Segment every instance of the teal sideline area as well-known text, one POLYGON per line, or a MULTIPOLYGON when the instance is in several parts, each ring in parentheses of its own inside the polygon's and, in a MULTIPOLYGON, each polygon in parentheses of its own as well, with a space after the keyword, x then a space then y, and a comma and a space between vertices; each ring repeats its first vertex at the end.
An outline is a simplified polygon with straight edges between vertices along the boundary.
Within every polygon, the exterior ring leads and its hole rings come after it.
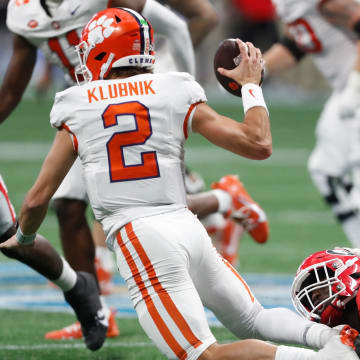
MULTIPOLYGON (((28 309, 42 311, 66 312, 70 311, 70 307, 66 304, 60 291, 49 284, 47 280, 25 265, 18 263, 8 263, 0 264, 0 309, 14 309, 21 310, 28 309)), ((243 277, 247 282, 255 295, 265 308, 276 307, 285 307, 293 309, 290 297, 290 290, 292 277, 288 275, 250 274, 245 274, 243 277)), ((116 310, 117 317, 137 317, 133 308, 125 286, 124 280, 118 274, 114 274, 114 293, 106 297, 108 305, 112 308, 116 310)), ((210 311, 207 311, 208 320, 211 326, 222 326, 210 311)))

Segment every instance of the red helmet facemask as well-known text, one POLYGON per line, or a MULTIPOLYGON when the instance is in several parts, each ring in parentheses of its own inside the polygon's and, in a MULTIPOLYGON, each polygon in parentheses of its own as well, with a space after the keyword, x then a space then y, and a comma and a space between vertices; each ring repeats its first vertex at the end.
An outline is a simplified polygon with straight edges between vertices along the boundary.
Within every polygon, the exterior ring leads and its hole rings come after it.
POLYGON ((153 67, 155 60, 153 46, 153 30, 151 25, 146 19, 136 12, 130 9, 122 8, 110 8, 101 11, 95 14, 83 30, 79 45, 76 46, 80 64, 75 73, 78 83, 80 83, 81 76, 87 82, 95 80, 101 80, 105 78, 112 68, 121 67, 137 66, 142 67, 153 67))
POLYGON ((291 293, 293 305, 301 315, 310 320, 324 323, 330 326, 336 326, 341 322, 344 308, 346 304, 358 294, 358 290, 360 286, 360 258, 347 249, 335 249, 315 253, 306 258, 300 266, 298 270, 292 286, 291 293), (314 301, 314 292, 322 293, 321 297, 314 301))

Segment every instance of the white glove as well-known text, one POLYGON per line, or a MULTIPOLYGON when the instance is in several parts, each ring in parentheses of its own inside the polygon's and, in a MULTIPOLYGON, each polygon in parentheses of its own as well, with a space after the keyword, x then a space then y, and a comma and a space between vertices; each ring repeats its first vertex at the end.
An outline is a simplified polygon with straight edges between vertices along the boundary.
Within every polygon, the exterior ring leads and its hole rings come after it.
POLYGON ((349 346, 342 343, 340 339, 340 335, 333 335, 326 344, 324 348, 319 351, 312 356, 312 360, 359 360, 359 358, 353 349, 349 346))
POLYGON ((342 92, 340 96, 339 103, 339 110, 341 118, 345 119, 350 118, 355 116, 356 111, 360 109, 360 72, 354 70, 350 74, 346 86, 342 92))
POLYGON ((337 328, 331 328, 326 325, 318 323, 313 323, 308 329, 307 333, 306 334, 306 343, 310 348, 317 349, 322 349, 334 335, 339 335, 342 328, 340 329, 336 327, 337 328))

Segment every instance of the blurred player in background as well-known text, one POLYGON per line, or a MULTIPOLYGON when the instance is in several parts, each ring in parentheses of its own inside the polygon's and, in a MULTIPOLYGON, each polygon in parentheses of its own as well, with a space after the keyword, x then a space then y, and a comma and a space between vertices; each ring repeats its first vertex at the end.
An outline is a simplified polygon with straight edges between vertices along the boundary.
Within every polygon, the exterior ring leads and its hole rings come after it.
POLYGON ((21 242, 23 246, 1 245, 16 233, 16 215, 8 194, 4 181, 0 174, 0 249, 3 254, 9 257, 17 260, 27 265, 54 283, 63 291, 65 299, 73 309, 79 321, 79 326, 81 326, 86 346, 91 350, 96 350, 100 348, 105 340, 108 326, 106 314, 102 311, 102 307, 97 289, 96 279, 91 274, 84 272, 76 272, 72 269, 64 258, 60 256, 47 240, 39 234, 30 237, 22 236, 18 231, 17 241, 21 242))
POLYGON ((239 246, 242 236, 247 232, 254 241, 260 244, 264 243, 268 240, 269 234, 269 224, 265 212, 250 196, 242 183, 236 175, 225 175, 219 181, 212 184, 213 191, 204 192, 205 187, 202 178, 197 173, 191 172, 186 169, 185 176, 185 187, 187 194, 187 204, 190 210, 197 215, 205 227, 213 242, 220 254, 235 267, 238 265, 239 246), (218 205, 213 206, 214 201, 218 205))
MULTIPOLYGON (((125 279, 141 325, 149 337, 168 358, 189 359, 245 359, 250 360, 267 359, 330 360, 335 359, 354 360, 358 358, 352 348, 354 339, 341 329, 334 330, 301 318, 287 309, 263 309, 239 274, 216 252, 203 226, 187 208, 183 175, 183 144, 192 131, 200 133, 210 141, 241 156, 260 160, 270 156, 272 145, 268 112, 259 85, 262 69, 262 53, 251 44, 238 43, 243 61, 233 71, 217 70, 243 86, 244 121, 240 123, 217 113, 207 105, 204 90, 186 73, 152 74, 152 66, 154 62, 151 24, 139 14, 128 9, 107 9, 94 16, 84 30, 78 47, 81 73, 88 83, 57 93, 51 115, 51 124, 59 130, 37 180, 27 195, 19 219, 18 238, 34 236, 45 216, 49 201, 78 155, 84 167, 85 181, 92 207, 106 234, 109 247, 115 251, 120 272, 125 279), (322 349, 317 353, 311 350, 285 346, 278 346, 251 339, 223 345, 218 345, 208 326, 202 304, 210 308, 224 324, 239 337, 259 337, 274 341, 288 341, 322 349), (139 41, 140 47, 132 46, 139 41)), ((14 235, 6 245, 21 246, 14 235)))
POLYGON ((266 65, 266 74, 271 75, 294 66, 307 54, 311 55, 318 69, 328 81, 333 89, 333 93, 325 105, 319 119, 316 130, 316 145, 309 159, 308 168, 313 182, 341 224, 344 232, 354 247, 360 247, 360 199, 359 195, 360 185, 359 180, 360 148, 360 53, 360 3, 354 0, 273 0, 276 5, 278 14, 286 25, 286 30, 283 40, 274 46, 264 54, 266 65))
POLYGON ((230 37, 234 38, 238 37, 245 41, 251 42, 257 45, 263 53, 270 48, 270 46, 277 42, 279 38, 277 28, 275 7, 271 0, 259 0, 255 1, 251 0, 230 0, 229 16, 229 20, 227 26, 230 37))
MULTIPOLYGON (((75 66, 77 62, 74 46, 78 44, 81 30, 94 13, 109 6, 129 6, 143 12, 145 16, 154 21, 157 31, 168 37, 178 65, 181 70, 193 73, 195 69, 193 50, 189 33, 185 22, 169 10, 153 0, 142 0, 134 1, 116 0, 109 2, 108 0, 79 2, 66 0, 49 0, 43 1, 37 0, 25 1, 11 0, 8 5, 7 20, 7 26, 14 34, 13 51, 4 80, 0 89, 0 95, 2 99, 0 106, 0 122, 4 121, 19 102, 30 80, 36 60, 37 48, 41 50, 49 63, 61 66, 64 70, 65 77, 69 84, 73 84, 75 80, 75 66)), ((94 245, 85 212, 88 202, 85 186, 82 180, 82 169, 78 160, 54 197, 54 204, 59 222, 60 236, 65 257, 74 269, 85 271, 95 274, 94 260, 95 256, 94 245)), ((80 326, 71 326, 71 331, 59 332, 48 334, 49 338, 76 338, 82 336, 80 326)), ((113 314, 111 314, 108 336, 117 336, 119 332, 113 314)), ((98 226, 95 234, 102 234, 98 226)), ((99 241, 101 244, 102 236, 99 241)))
POLYGON ((219 17, 215 9, 211 3, 207 0, 161 0, 160 2, 168 5, 177 12, 187 19, 187 22, 191 36, 193 45, 195 49, 198 47, 205 38, 205 37, 209 35, 219 23, 219 17))
POLYGON ((322 323, 332 327, 342 324, 347 324, 358 331, 360 331, 360 249, 336 248, 335 249, 316 252, 305 259, 299 267, 296 274, 291 290, 292 300, 295 307, 301 315, 310 320, 322 323))

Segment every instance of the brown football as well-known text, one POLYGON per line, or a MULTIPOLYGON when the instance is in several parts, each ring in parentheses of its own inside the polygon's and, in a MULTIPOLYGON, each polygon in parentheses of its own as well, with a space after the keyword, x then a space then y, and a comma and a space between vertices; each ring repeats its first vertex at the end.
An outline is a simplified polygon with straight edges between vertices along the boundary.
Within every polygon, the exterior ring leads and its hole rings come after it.
MULTIPOLYGON (((217 70, 217 68, 221 67, 225 69, 230 70, 238 66, 241 60, 240 51, 236 42, 236 39, 229 38, 222 41, 219 45, 214 57, 214 69, 215 75, 220 84, 224 87, 227 91, 236 96, 241 97, 241 85, 229 78, 220 74, 217 70)), ((262 74, 261 84, 263 80, 264 70, 262 74)))

